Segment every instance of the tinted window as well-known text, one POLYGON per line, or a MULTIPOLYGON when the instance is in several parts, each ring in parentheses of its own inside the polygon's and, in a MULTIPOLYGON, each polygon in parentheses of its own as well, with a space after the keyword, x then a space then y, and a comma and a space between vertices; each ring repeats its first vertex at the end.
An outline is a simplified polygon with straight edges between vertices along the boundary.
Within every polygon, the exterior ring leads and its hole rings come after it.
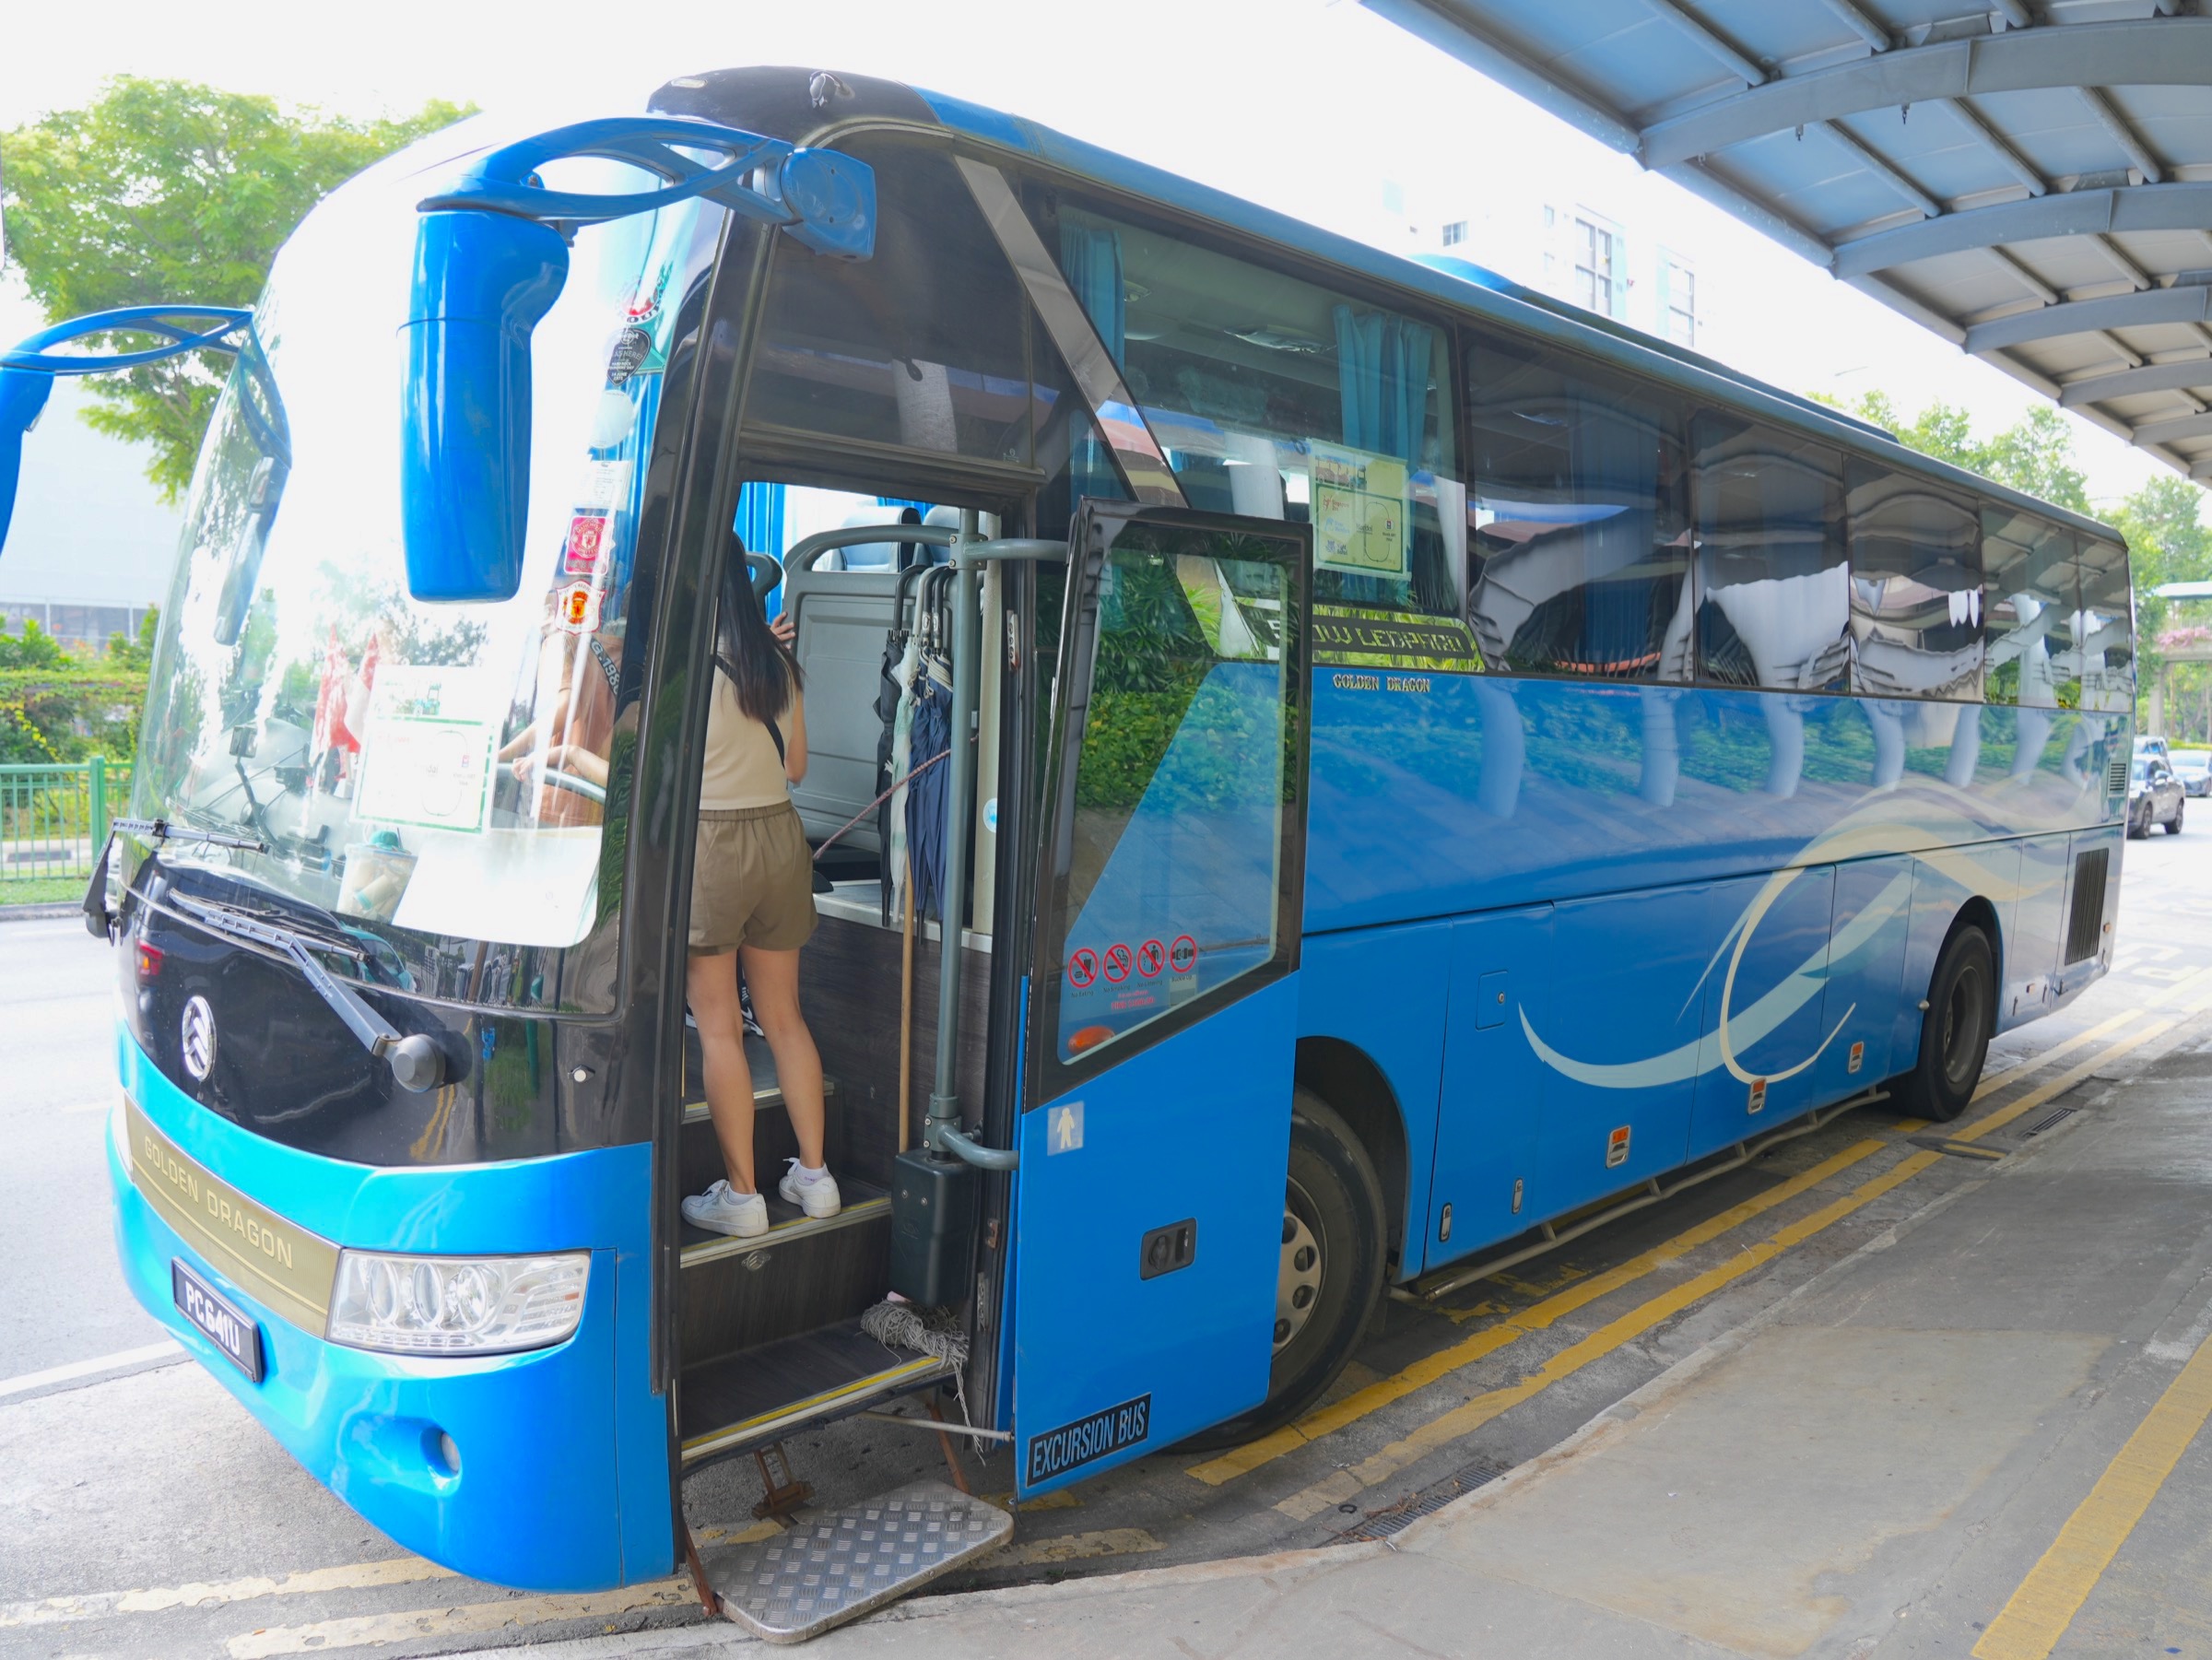
POLYGON ((1476 561, 1469 614, 1488 664, 1510 670, 1642 679, 1686 678, 1688 665, 1688 547, 1681 412, 1675 403, 1598 371, 1567 369, 1513 347, 1481 339, 1470 347, 1466 362, 1471 483, 1468 511, 1476 561))
POLYGON ((1983 511, 1983 537, 1985 656, 1984 698, 1990 703, 2050 708, 2077 703, 2078 665, 2072 649, 2072 615, 2077 606, 2071 535, 2032 515, 2007 508, 1991 507, 1983 511))
POLYGON ((787 237, 776 237, 762 335, 747 394, 746 420, 933 452, 1028 462, 1030 406, 1023 339, 1027 305, 969 191, 946 156, 865 140, 849 147, 876 167, 879 219, 874 257, 855 263, 811 253, 787 237))
POLYGON ((2083 542, 2078 558, 2079 619, 2077 646, 2080 662, 2082 708, 2103 711, 2124 711, 2133 707, 2135 694, 2132 606, 2126 552, 2120 545, 2104 542, 2083 542))
POLYGON ((1843 689, 1849 656, 1850 609, 1841 457, 1836 451, 1730 418, 1701 415, 1695 423, 1698 637, 1700 677, 1724 684, 1792 690, 1843 689))
POLYGON ((1980 696, 1983 655, 1981 517, 1971 505, 1919 478, 1853 460, 1848 467, 1853 690, 1867 694, 1973 700, 1980 696))
POLYGON ((1041 234, 1112 357, 1193 508, 1315 524, 1316 602, 1457 616, 1465 568, 1464 494, 1454 478, 1448 332, 1051 192, 1036 199, 1041 234))

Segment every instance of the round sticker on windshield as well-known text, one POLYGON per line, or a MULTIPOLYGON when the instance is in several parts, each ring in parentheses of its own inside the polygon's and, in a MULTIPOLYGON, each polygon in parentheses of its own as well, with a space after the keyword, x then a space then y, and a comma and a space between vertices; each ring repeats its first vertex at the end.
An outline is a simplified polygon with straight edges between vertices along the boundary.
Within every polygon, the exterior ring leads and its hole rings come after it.
POLYGON ((587 634, 596 631, 600 625, 601 597, 598 589, 590 583, 579 581, 568 584, 556 593, 556 617, 560 628, 573 634, 587 634))

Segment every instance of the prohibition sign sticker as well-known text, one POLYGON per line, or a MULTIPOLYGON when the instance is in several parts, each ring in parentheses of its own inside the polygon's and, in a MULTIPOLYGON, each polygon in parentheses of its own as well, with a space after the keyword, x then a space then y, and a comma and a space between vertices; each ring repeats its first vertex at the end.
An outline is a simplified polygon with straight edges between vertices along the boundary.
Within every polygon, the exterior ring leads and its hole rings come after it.
POLYGON ((1096 982, 1100 967, 1100 960, 1096 952, 1085 947, 1075 952, 1069 960, 1066 971, 1069 982, 1077 990, 1087 990, 1096 982))
POLYGON ((1157 977, 1166 965, 1167 949, 1160 940, 1154 938, 1146 941, 1137 950, 1136 963, 1139 973, 1147 979, 1157 977))
POLYGON ((1105 973, 1108 980, 1117 985, 1128 978, 1133 963, 1133 956, 1127 945, 1117 943, 1109 948, 1105 955, 1105 973))
POLYGON ((1177 937, 1171 946, 1169 955, 1171 966, 1177 974, 1188 973, 1194 966, 1197 954, 1197 945, 1193 936, 1185 935, 1177 937))

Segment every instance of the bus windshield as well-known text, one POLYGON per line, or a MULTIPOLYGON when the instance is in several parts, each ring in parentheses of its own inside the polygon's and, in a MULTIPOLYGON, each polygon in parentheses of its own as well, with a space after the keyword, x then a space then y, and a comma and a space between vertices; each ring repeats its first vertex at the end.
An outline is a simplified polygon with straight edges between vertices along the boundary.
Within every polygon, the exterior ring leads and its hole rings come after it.
MULTIPOLYGON (((387 939, 420 990, 496 1003, 594 1004, 546 960, 619 921, 621 838, 604 835, 628 791, 642 621, 632 606, 640 518, 666 357, 682 297, 700 284, 712 243, 693 204, 580 234, 562 296, 535 332, 531 490, 522 589, 504 604, 429 604, 409 598, 400 531, 402 324, 425 167, 418 146, 317 208, 284 250, 256 312, 253 334, 222 393, 189 500, 133 789, 136 816, 254 837, 265 852, 171 841, 165 866, 212 867, 387 939), (484 975, 482 954, 452 942, 541 948, 500 953, 508 972, 484 975), (465 987, 418 971, 441 960, 476 963, 465 987)), ((461 148, 451 133, 433 140, 440 159, 461 148)))

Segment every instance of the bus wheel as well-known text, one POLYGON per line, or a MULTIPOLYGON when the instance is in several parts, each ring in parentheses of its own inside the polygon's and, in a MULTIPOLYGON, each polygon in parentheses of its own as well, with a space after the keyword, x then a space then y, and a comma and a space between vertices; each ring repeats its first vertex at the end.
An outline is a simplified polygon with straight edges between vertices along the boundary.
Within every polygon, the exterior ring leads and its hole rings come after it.
POLYGON ((1955 931, 1945 944, 1931 981, 1917 1065, 1898 1082, 1897 1103, 1908 1114, 1944 1123, 1957 1118, 1971 1101, 1981 1076, 1995 1019, 1994 957, 1986 934, 1970 924, 1955 931))
POLYGON ((1301 1087, 1294 1097, 1268 1395, 1260 1405, 1194 1437, 1188 1444, 1202 1449, 1235 1445, 1264 1435, 1297 1419, 1315 1403, 1350 1359, 1382 1289, 1385 1269, 1385 1207, 1381 1183, 1362 1143, 1321 1097, 1301 1087))

